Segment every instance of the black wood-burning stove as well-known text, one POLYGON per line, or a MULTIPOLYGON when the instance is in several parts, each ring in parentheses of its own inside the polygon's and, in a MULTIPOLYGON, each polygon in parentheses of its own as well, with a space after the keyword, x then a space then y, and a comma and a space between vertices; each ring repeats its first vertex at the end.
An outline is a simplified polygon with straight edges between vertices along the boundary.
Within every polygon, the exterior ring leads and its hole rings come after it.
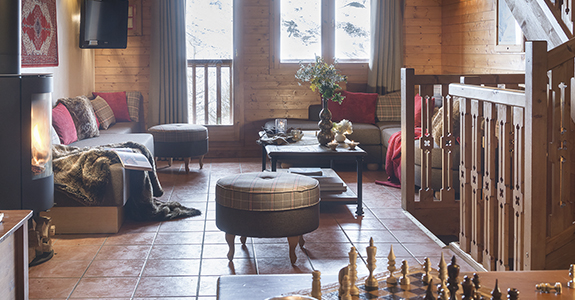
POLYGON ((53 79, 51 74, 20 74, 21 56, 21 0, 0 0, 0 169, 0 210, 11 210, 28 209, 34 211, 34 220, 29 233, 29 260, 33 265, 42 262, 52 257, 53 253, 48 232, 51 231, 50 220, 39 216, 40 212, 50 209, 54 203, 54 184, 52 162, 51 126, 52 122, 52 94, 53 79))

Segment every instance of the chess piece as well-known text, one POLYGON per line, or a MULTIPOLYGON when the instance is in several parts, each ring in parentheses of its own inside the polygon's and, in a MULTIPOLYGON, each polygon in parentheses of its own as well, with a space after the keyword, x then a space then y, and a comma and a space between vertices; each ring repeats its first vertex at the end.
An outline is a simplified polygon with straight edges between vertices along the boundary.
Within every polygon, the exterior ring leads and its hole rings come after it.
POLYGON ((491 293, 492 297, 491 300, 500 300, 502 295, 502 294, 498 285, 498 281, 496 278, 496 282, 494 288, 491 293))
POLYGON ((519 298, 519 291, 515 288, 509 288, 508 290, 508 294, 507 298, 510 300, 518 300, 519 298))
POLYGON ((471 280, 472 279, 467 276, 464 276, 464 280, 462 284, 462 289, 463 293, 462 300, 470 300, 474 298, 474 286, 471 280))
POLYGON ((387 268, 389 272, 389 276, 386 279, 386 283, 389 284, 395 284, 397 283, 397 279, 393 274, 394 271, 396 271, 395 262, 395 255, 393 251, 393 245, 391 245, 390 250, 388 257, 388 266, 387 268))
MULTIPOLYGON (((449 298, 449 297, 447 293, 449 292, 445 289, 442 288, 438 290, 438 295, 437 300, 448 300, 449 298)), ((441 286, 440 284, 439 286, 441 286)))
POLYGON ((343 295, 343 279, 345 275, 348 275, 348 266, 347 266, 340 269, 338 278, 339 282, 339 295, 343 295))
POLYGON ((476 273, 474 273, 473 276, 472 283, 474 284, 474 288, 476 295, 476 299, 480 299, 481 298, 479 290, 481 286, 480 283, 479 275, 476 273))
POLYGON ((369 275, 366 279, 365 281, 365 285, 367 290, 373 290, 378 288, 378 281, 373 275, 373 273, 376 267, 376 258, 375 258, 377 250, 373 243, 373 238, 370 238, 370 245, 366 248, 367 254, 367 267, 369 271, 369 275))
POLYGON ((350 281, 348 275, 344 275, 342 281, 343 293, 340 294, 340 300, 352 300, 352 298, 350 294, 350 281))
POLYGON ((349 254, 348 276, 350 283, 350 287, 349 291, 350 295, 355 296, 359 295, 359 290, 357 286, 356 287, 357 277, 357 255, 358 255, 355 247, 351 247, 349 254))
POLYGON ((548 283, 544 283, 536 284, 536 290, 543 293, 550 293, 551 291, 555 291, 555 294, 558 295, 562 293, 562 285, 560 282, 556 282, 554 286, 548 283))
POLYGON ((458 278, 460 270, 460 268, 458 264, 457 266, 455 254, 453 257, 452 255, 451 263, 447 266, 448 276, 447 283, 447 287, 450 293, 450 300, 456 300, 456 293, 459 288, 458 284, 459 282, 458 278))
POLYGON ((574 282, 575 276, 575 269, 574 271, 575 265, 573 264, 571 264, 569 269, 569 273, 570 281, 568 281, 567 286, 570 288, 575 288, 575 280, 574 282))
POLYGON ((423 269, 425 273, 423 274, 421 279, 424 285, 426 285, 430 284, 431 278, 430 272, 431 270, 431 266, 430 259, 427 257, 426 257, 423 265, 423 269))
POLYGON ((400 279, 400 284, 403 285, 408 285, 410 284, 410 280, 407 276, 409 272, 409 268, 408 264, 406 260, 403 260, 402 263, 401 270, 402 276, 400 279))
POLYGON ((321 272, 315 269, 312 273, 312 287, 311 296, 319 300, 321 300, 322 296, 321 289, 321 272))
POLYGON ((433 294, 432 287, 432 279, 429 279, 429 283, 428 281, 426 292, 425 295, 424 300, 435 300, 435 298, 433 294))
POLYGON ((439 268, 438 270, 439 274, 438 276, 441 282, 446 282, 447 278, 447 265, 445 261, 443 251, 441 254, 441 258, 438 266, 439 268))

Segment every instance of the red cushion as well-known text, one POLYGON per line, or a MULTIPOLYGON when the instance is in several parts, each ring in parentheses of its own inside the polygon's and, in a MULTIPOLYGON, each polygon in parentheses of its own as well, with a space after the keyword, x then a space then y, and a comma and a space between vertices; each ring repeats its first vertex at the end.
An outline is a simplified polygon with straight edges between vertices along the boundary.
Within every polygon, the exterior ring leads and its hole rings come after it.
MULTIPOLYGON (((421 127, 421 116, 422 98, 418 93, 415 97, 414 102, 414 128, 421 127)), ((429 103, 427 104, 434 108, 434 98, 429 98, 429 103)), ((427 117, 431 118, 433 116, 431 115, 427 117)), ((432 115, 433 113, 433 109, 431 113, 432 115)))
POLYGON ((328 101, 328 107, 332 114, 332 121, 338 122, 343 119, 347 119, 353 123, 362 123, 375 124, 376 103, 378 98, 378 93, 362 93, 343 91, 341 93, 345 98, 341 104, 332 101, 328 101))
POLYGON ((77 132, 71 115, 65 106, 61 102, 52 109, 52 124, 59 138, 61 143, 67 145, 73 142, 77 141, 77 132))
POLYGON ((100 96, 106 101, 112 110, 114 114, 115 119, 119 122, 124 121, 131 121, 129 114, 127 103, 126 94, 127 93, 123 92, 105 93, 93 92, 94 97, 100 96))

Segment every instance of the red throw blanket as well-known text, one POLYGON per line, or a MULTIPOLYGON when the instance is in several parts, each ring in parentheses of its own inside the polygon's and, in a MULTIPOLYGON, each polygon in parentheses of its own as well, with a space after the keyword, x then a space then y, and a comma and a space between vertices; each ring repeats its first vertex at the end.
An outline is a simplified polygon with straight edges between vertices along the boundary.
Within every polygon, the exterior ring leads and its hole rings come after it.
MULTIPOLYGON (((388 176, 388 181, 384 182, 379 181, 378 183, 394 187, 400 187, 401 169, 401 131, 398 131, 391 136, 388 142, 388 147, 386 155, 386 164, 385 169, 388 176)), ((421 127, 416 127, 418 128, 414 128, 414 133, 415 139, 421 138, 421 127)))

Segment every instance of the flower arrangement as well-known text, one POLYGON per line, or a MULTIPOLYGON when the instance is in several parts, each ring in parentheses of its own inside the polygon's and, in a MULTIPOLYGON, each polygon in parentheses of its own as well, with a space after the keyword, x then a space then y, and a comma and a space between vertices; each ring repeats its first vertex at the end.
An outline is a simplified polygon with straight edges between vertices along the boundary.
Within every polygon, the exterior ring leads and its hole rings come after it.
POLYGON ((333 128, 332 129, 335 133, 340 134, 349 134, 353 133, 352 123, 348 120, 344 119, 339 122, 333 124, 333 128))
POLYGON ((295 77, 302 82, 310 82, 310 87, 312 91, 318 91, 323 99, 330 99, 333 101, 341 104, 345 97, 340 94, 342 93, 335 93, 336 90, 341 89, 341 87, 338 83, 347 81, 347 77, 341 74, 335 69, 334 65, 328 65, 323 58, 316 56, 316 62, 307 65, 301 64, 299 69, 296 73, 295 77))

